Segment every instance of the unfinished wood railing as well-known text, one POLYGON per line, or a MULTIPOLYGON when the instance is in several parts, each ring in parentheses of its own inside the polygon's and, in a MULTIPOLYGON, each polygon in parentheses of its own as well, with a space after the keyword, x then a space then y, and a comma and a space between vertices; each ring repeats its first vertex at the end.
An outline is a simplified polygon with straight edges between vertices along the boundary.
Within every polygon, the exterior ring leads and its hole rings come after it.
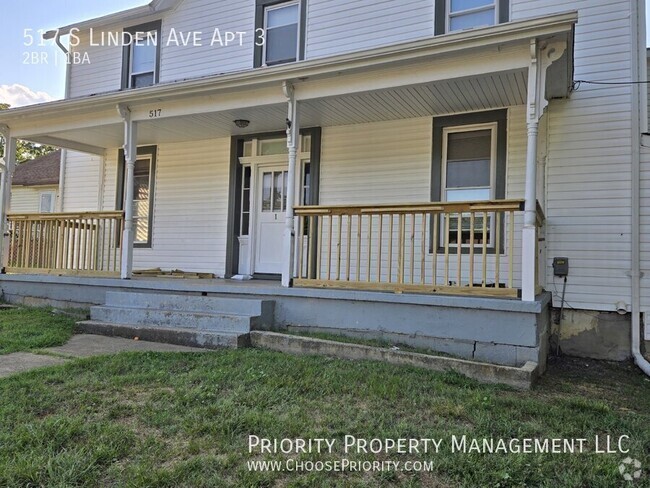
POLYGON ((524 200, 503 200, 498 201, 409 204, 403 205, 307 206, 296 208, 297 223, 296 256, 294 286, 342 288, 515 297, 520 293, 515 282, 515 266, 520 260, 520 239, 515 246, 515 227, 521 228, 524 200))
POLYGON ((82 213, 21 214, 8 214, 9 232, 9 253, 6 271, 12 273, 75 274, 77 275, 110 276, 118 275, 120 271, 120 247, 123 230, 123 212, 86 212, 82 213))

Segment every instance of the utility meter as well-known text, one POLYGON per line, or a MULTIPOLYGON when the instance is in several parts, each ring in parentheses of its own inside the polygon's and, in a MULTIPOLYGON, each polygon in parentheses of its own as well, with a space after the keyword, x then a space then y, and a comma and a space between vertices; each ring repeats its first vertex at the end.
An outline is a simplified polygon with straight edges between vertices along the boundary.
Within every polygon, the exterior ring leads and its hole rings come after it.
POLYGON ((553 260, 554 275, 558 277, 564 277, 568 276, 569 272, 569 258, 563 257, 555 257, 553 260))

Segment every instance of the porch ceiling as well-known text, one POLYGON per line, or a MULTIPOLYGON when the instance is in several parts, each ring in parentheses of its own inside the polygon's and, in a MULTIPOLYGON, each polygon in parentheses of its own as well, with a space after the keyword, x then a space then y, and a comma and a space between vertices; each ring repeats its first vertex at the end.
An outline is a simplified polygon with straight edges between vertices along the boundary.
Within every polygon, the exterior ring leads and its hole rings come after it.
MULTIPOLYGON (((301 123, 302 127, 345 125, 484 110, 525 104, 527 88, 527 69, 517 69, 503 72, 401 87, 307 100, 300 103, 301 123)), ((205 140, 214 138, 285 130, 286 103, 273 104, 232 110, 179 116, 139 122, 138 144, 157 144, 205 140), (237 119, 245 119, 251 122, 247 129, 238 129, 232 122, 237 119)), ((119 123, 74 129, 33 136, 36 142, 47 142, 53 139, 105 148, 121 147, 123 143, 123 126, 119 123)))

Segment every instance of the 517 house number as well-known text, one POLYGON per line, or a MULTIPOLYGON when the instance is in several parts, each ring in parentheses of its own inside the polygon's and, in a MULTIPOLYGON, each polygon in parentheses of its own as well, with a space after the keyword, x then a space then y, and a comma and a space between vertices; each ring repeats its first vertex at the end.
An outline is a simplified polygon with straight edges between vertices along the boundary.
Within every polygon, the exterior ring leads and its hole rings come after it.
POLYGON ((156 109, 154 109, 149 111, 149 118, 158 118, 162 116, 162 109, 160 108, 156 109))

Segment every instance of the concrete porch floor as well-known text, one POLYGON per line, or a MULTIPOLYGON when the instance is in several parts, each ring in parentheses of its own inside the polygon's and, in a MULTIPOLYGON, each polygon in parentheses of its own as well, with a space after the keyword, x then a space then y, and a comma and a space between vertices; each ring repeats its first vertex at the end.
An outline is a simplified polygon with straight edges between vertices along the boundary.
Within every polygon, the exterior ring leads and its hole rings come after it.
POLYGON ((240 281, 217 279, 136 278, 131 280, 43 275, 0 275, 0 286, 3 298, 6 302, 34 306, 49 306, 84 309, 106 303, 107 292, 122 292, 148 294, 189 295, 201 297, 262 299, 274 301, 273 320, 256 330, 282 331, 287 329, 338 334, 367 339, 383 339, 394 343, 429 349, 466 359, 518 367, 532 361, 539 364, 540 374, 545 368, 550 321, 549 294, 541 294, 535 302, 525 302, 515 299, 325 289, 283 288, 278 281, 240 281))

